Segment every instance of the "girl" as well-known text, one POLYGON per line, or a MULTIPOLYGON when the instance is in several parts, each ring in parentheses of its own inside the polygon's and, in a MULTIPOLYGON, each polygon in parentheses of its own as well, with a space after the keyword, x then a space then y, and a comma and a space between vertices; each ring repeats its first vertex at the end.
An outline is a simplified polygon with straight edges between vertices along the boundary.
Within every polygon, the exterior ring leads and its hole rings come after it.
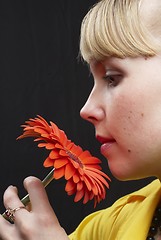
POLYGON ((80 48, 81 54, 84 60, 89 64, 94 80, 94 86, 90 95, 85 105, 81 111, 81 116, 85 119, 93 124, 95 128, 96 137, 101 144, 101 152, 108 160, 109 167, 113 175, 120 180, 124 180, 139 179, 151 176, 158 178, 145 187, 116 201, 110 208, 98 211, 86 217, 78 227, 75 232, 68 237, 61 227, 49 203, 44 189, 40 181, 33 177, 26 178, 24 183, 25 187, 29 193, 32 205, 32 211, 30 212, 25 209, 17 195, 17 191, 15 187, 11 186, 7 189, 4 195, 4 203, 5 207, 17 208, 15 215, 15 224, 11 224, 2 217, 0 219, 0 238, 3 240, 36 240, 40 239, 47 240, 64 240, 68 239, 75 240, 100 240, 107 239, 112 240, 116 239, 123 240, 144 240, 161 239, 161 209, 160 205, 161 197, 161 187, 160 183, 161 177, 161 52, 161 2, 157 0, 101 0, 89 12, 82 21, 80 48))

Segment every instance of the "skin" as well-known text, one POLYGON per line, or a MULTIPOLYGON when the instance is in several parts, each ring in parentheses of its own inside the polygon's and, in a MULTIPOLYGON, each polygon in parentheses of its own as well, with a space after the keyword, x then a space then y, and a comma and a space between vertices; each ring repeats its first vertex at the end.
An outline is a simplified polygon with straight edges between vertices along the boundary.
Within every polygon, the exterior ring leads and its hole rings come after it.
POLYGON ((115 177, 122 180, 143 178, 149 176, 156 176, 161 179, 161 123, 160 125, 161 116, 161 55, 150 58, 127 58, 123 59, 111 58, 101 62, 92 61, 90 64, 90 68, 94 78, 94 87, 85 105, 81 111, 81 116, 86 120, 92 123, 95 128, 96 136, 104 138, 107 143, 112 139, 116 141, 110 145, 108 144, 104 144, 102 153, 108 160, 109 168, 115 177))

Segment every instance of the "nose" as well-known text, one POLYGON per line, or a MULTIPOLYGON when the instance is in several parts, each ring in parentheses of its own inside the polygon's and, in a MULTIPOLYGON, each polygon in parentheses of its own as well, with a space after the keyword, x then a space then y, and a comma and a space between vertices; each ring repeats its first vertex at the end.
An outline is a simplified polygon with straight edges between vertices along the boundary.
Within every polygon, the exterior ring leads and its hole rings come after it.
POLYGON ((103 105, 102 107, 102 102, 100 94, 98 95, 93 89, 85 104, 80 111, 80 116, 84 119, 90 122, 94 125, 95 125, 104 118, 105 113, 104 112, 103 105))

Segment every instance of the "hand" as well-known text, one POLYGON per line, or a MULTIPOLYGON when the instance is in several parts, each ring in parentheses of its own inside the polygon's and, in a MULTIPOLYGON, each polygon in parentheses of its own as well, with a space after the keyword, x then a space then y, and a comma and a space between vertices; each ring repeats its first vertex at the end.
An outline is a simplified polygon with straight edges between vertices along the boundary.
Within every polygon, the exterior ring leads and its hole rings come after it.
MULTIPOLYGON (((26 208, 22 208, 15 212, 15 220, 13 225, 5 219, 0 214, 0 239, 3 240, 62 240, 69 240, 64 230, 60 225, 56 216, 50 204, 45 190, 40 180, 34 177, 27 177, 24 182, 24 186, 29 194, 32 208, 30 212, 26 208)), ((5 208, 9 208, 14 209, 23 206, 23 205, 18 196, 18 192, 16 187, 10 185, 7 189, 4 194, 4 204, 5 208)))

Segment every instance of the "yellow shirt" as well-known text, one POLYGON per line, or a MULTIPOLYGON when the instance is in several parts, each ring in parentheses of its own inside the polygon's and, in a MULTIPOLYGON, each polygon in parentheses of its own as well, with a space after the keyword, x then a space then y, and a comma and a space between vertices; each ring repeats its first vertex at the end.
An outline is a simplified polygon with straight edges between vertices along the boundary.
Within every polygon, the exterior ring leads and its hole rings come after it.
POLYGON ((110 207, 93 213, 88 216, 83 220, 75 231, 69 236, 70 240, 145 240, 148 232, 155 209, 161 197, 161 184, 159 180, 154 180, 153 182, 138 191, 134 192, 123 197, 118 200, 110 207))

